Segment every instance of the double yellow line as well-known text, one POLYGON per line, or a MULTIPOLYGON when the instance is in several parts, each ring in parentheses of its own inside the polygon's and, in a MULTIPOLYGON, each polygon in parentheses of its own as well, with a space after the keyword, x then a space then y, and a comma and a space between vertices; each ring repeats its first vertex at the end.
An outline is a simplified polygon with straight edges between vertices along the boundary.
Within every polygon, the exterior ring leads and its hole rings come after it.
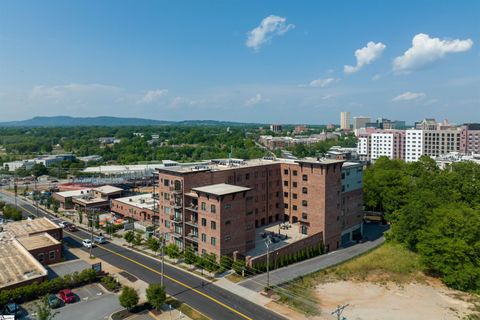
MULTIPOLYGON (((165 274, 163 276, 168 279, 202 296, 223 307, 233 312, 243 318, 247 320, 253 320, 253 319, 213 297, 185 283, 169 276, 165 274)), ((132 259, 124 255, 107 248, 101 245, 96 246, 106 251, 116 255, 124 259, 134 263, 148 270, 157 274, 162 275, 162 273, 146 265, 132 259)), ((70 232, 63 230, 70 235, 80 240, 84 239, 70 232)), ((19 207, 28 212, 32 213, 24 207, 22 205, 18 204, 19 207)))
MULTIPOLYGON (((237 310, 231 307, 211 296, 187 284, 169 276, 165 274, 163 276, 168 279, 202 296, 235 313, 241 317, 248 320, 253 320, 253 319, 244 314, 237 310)), ((116 255, 136 264, 148 270, 157 274, 162 275, 162 273, 146 265, 132 259, 124 255, 107 248, 101 245, 95 245, 98 247, 106 251, 116 255)), ((70 232, 66 232, 70 235, 80 240, 84 240, 82 238, 70 232)))

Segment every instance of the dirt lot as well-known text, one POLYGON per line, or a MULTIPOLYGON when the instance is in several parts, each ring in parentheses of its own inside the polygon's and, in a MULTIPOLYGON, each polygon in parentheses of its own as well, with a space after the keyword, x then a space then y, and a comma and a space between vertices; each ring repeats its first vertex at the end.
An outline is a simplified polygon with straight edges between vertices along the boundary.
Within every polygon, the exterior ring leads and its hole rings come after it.
POLYGON ((466 315, 471 314, 474 307, 473 303, 466 302, 473 298, 465 294, 445 287, 439 283, 425 284, 411 283, 400 286, 394 283, 378 284, 368 282, 338 281, 319 284, 316 289, 320 303, 321 315, 308 318, 282 305, 272 303, 268 306, 281 312, 290 319, 310 319, 321 320, 334 319, 330 313, 339 305, 348 303, 349 305, 342 315, 351 320, 396 320, 429 319, 448 320, 461 319, 466 315))

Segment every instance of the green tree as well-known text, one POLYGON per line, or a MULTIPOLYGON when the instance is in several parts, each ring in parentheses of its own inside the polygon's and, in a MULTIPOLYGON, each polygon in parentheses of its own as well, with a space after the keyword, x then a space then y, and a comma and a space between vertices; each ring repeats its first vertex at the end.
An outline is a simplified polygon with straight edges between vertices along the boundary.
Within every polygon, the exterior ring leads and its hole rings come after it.
POLYGON ((166 253, 170 258, 175 259, 180 257, 181 255, 180 251, 177 245, 172 243, 168 245, 167 245, 165 249, 166 253))
POLYGON ((133 231, 127 231, 124 235, 124 239, 128 242, 126 243, 132 244, 135 239, 135 236, 133 231))
POLYGON ((37 163, 33 165, 33 166, 30 170, 31 174, 36 178, 40 176, 48 174, 48 169, 41 163, 37 163))
POLYGON ((185 249, 184 256, 184 262, 188 264, 195 264, 197 260, 197 257, 194 252, 192 247, 190 246, 189 246, 185 249))
POLYGON ((134 289, 130 287, 126 286, 124 286, 121 293, 119 297, 119 301, 121 306, 129 310, 130 310, 137 305, 139 301, 139 297, 137 291, 134 289))
POLYGON ((41 320, 49 320, 53 319, 58 312, 53 312, 48 302, 48 296, 46 295, 47 296, 43 296, 39 302, 35 303, 36 311, 36 319, 41 320))
POLYGON ((141 245, 143 240, 142 235, 140 233, 136 233, 133 241, 133 244, 137 246, 141 245))
POLYGON ((158 311, 161 310, 162 307, 166 300, 166 292, 165 287, 159 284, 151 283, 146 290, 146 298, 150 305, 158 311))
POLYGON ((160 248, 160 242, 156 239, 152 237, 148 239, 147 244, 148 248, 154 252, 157 253, 160 248))

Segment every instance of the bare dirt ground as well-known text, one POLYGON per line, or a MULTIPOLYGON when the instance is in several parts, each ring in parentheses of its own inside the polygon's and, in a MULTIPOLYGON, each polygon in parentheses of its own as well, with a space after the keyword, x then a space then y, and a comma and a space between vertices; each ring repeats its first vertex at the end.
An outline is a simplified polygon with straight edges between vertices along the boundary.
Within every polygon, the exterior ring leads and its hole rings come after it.
POLYGON ((307 317, 285 306, 274 303, 270 303, 267 307, 283 314, 290 319, 312 319, 319 320, 336 319, 330 314, 338 305, 349 304, 342 315, 351 320, 400 320, 423 319, 448 320, 461 319, 467 315, 472 313, 474 308, 473 297, 461 292, 449 289, 439 283, 411 283, 400 286, 394 283, 378 284, 368 282, 339 281, 319 284, 316 289, 320 302, 321 316, 307 317))

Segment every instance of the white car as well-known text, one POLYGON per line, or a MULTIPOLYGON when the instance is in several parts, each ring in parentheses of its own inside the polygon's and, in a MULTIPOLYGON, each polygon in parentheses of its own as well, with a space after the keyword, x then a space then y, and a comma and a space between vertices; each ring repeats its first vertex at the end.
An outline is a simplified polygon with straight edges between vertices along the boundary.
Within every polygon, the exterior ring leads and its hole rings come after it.
POLYGON ((106 243, 106 241, 105 237, 101 236, 94 236, 94 243, 102 244, 106 243))
POLYGON ((61 221, 57 224, 62 228, 64 228, 68 226, 68 222, 62 221, 61 221))
POLYGON ((82 241, 82 245, 87 248, 91 248, 94 245, 90 239, 85 239, 82 241))

